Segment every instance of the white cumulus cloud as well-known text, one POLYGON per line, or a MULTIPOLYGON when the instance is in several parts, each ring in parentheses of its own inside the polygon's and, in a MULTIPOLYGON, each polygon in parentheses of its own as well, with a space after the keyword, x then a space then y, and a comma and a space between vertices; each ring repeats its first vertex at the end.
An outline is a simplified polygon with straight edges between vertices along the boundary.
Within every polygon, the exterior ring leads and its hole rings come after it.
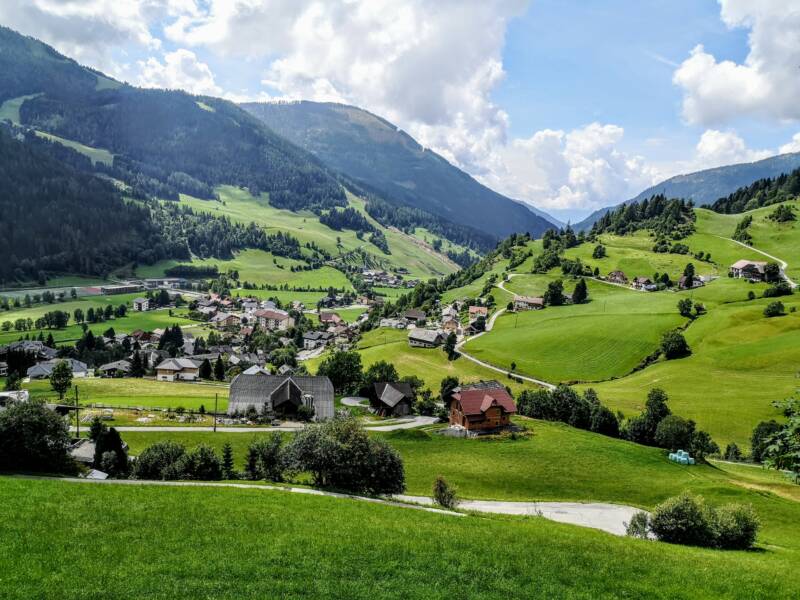
POLYGON ((742 27, 751 30, 748 39, 749 51, 743 63, 726 60, 719 60, 701 45, 696 46, 674 73, 673 80, 683 91, 683 116, 690 123, 709 125, 724 123, 741 116, 753 116, 781 120, 795 120, 800 118, 800 68, 800 0, 720 0, 722 21, 730 28, 742 27))
POLYGON ((215 82, 213 73, 208 65, 198 60, 197 56, 191 50, 179 49, 165 55, 163 63, 153 57, 139 63, 140 71, 138 83, 144 87, 179 89, 195 94, 208 95, 220 95, 222 90, 215 82))

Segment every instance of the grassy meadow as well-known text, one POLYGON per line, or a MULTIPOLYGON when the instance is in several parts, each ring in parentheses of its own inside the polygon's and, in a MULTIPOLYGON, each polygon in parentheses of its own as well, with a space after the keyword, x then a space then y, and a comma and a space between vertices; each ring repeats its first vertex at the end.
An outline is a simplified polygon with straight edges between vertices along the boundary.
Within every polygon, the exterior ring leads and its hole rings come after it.
MULTIPOLYGON (((336 231, 320 223, 316 215, 308 211, 295 212, 271 207, 266 194, 256 199, 246 191, 238 188, 224 186, 219 188, 220 202, 207 201, 185 196, 181 196, 181 202, 197 210, 227 216, 232 220, 246 223, 255 222, 270 232, 282 231, 294 235, 303 243, 313 242, 335 256, 341 253, 363 248, 378 259, 388 264, 408 269, 413 277, 437 277, 456 271, 458 267, 442 255, 435 252, 422 238, 411 236, 390 228, 384 230, 391 252, 388 256, 366 241, 357 239, 355 232, 350 230, 336 231)), ((373 225, 379 226, 364 210, 365 201, 348 194, 350 205, 364 214, 373 225)), ((292 285, 292 279, 287 279, 288 284, 292 285)))
POLYGON ((763 595, 774 598, 795 597, 800 589, 794 578, 782 576, 793 568, 789 551, 771 548, 763 552, 718 552, 631 540, 538 519, 483 516, 456 517, 360 502, 253 489, 179 488, 77 484, 65 482, 0 478, 0 534, 6 542, 0 554, 5 598, 60 598, 68 589, 72 598, 124 597, 175 598, 310 597, 384 598, 607 597, 614 595, 661 598, 752 597, 763 595), (473 576, 474 564, 481 564, 481 577, 473 576))
MULTIPOLYGON (((163 382, 152 379, 120 378, 86 378, 73 380, 73 386, 78 388, 79 403, 83 405, 104 404, 113 406, 174 409, 181 406, 188 410, 198 410, 202 404, 209 411, 213 410, 215 395, 219 396, 218 411, 227 410, 228 384, 177 382, 163 382)), ((24 388, 29 390, 32 398, 39 398, 51 401, 57 400, 58 396, 51 388, 49 381, 39 380, 24 384, 24 388)), ((69 391, 69 398, 73 397, 74 391, 69 391)))

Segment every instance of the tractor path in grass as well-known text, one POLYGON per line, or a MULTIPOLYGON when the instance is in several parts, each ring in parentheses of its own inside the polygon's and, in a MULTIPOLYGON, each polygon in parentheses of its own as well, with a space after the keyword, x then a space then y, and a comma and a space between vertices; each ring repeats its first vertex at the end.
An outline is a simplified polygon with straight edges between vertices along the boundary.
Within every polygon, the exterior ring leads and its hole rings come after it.
POLYGON ((781 259, 756 248, 734 239, 721 236, 715 236, 721 239, 732 242, 760 254, 777 262, 780 266, 781 275, 793 288, 797 288, 798 284, 794 281, 786 274, 786 270, 788 267, 788 263, 781 259))

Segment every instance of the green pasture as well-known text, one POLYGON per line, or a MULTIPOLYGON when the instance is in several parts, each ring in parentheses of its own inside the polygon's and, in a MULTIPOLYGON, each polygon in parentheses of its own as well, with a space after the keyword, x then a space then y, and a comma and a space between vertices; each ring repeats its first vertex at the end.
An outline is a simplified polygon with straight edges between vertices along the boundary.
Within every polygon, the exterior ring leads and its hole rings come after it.
POLYGON ((619 538, 598 532, 532 518, 492 516, 456 517, 347 500, 256 489, 191 488, 78 484, 54 480, 40 481, 0 477, 0 534, 5 543, 0 562, 5 598, 62 598, 66 589, 73 598, 121 597, 178 598, 308 597, 387 598, 607 597, 698 598, 796 597, 800 589, 795 579, 784 575, 792 570, 793 551, 771 548, 762 552, 718 552, 619 538), (481 564, 481 577, 473 576, 476 564, 481 564))

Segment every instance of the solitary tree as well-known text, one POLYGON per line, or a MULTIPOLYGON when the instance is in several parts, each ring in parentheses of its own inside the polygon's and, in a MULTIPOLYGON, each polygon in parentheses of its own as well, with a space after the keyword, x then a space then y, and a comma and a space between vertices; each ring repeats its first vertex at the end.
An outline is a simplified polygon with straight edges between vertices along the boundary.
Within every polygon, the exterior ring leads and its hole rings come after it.
POLYGON ((576 304, 580 304, 584 303, 588 299, 588 295, 587 286, 585 281, 582 277, 576 284, 573 293, 573 302, 576 304))
POLYGON ((453 360, 456 355, 456 350, 457 338, 455 332, 450 332, 445 341, 443 348, 444 352, 448 355, 448 360, 453 360))
POLYGON ((564 301, 563 290, 563 283, 561 279, 548 283, 548 287, 544 295, 544 300, 546 304, 553 306, 558 306, 562 305, 564 301))
POLYGON ((688 318, 692 316, 692 311, 693 303, 690 298, 684 298, 679 300, 677 305, 680 315, 688 318))
POLYGON ((50 383, 53 390, 59 394, 59 402, 63 400, 65 394, 69 389, 71 385, 73 377, 73 373, 72 368, 69 362, 61 360, 54 366, 50 376, 50 383))
POLYGON ((233 456, 232 447, 230 442, 226 442, 223 447, 222 452, 222 467, 223 479, 229 480, 237 478, 235 476, 233 456))

